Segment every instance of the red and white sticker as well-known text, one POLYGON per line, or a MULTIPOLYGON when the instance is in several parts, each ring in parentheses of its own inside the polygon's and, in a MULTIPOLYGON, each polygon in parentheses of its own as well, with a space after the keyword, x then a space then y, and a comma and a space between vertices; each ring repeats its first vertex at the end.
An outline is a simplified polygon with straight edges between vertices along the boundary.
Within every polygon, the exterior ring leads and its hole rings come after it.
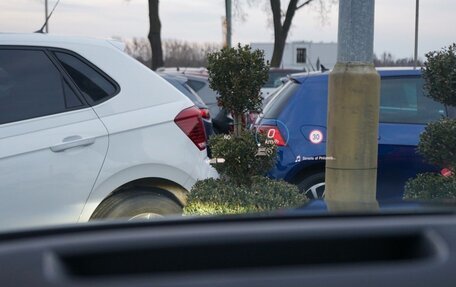
POLYGON ((319 130, 312 130, 309 134, 309 140, 314 144, 320 144, 323 140, 323 133, 319 130))
POLYGON ((453 176, 453 172, 449 169, 448 168, 444 168, 441 170, 441 174, 445 177, 448 177, 453 176))

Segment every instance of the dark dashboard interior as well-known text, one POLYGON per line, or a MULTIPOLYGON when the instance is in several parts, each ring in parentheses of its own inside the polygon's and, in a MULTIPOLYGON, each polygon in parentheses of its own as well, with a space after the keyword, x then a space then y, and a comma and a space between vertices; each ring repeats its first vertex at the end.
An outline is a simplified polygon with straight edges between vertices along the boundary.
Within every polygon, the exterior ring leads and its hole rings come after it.
POLYGON ((5 234, 0 238, 0 286, 221 286, 251 287, 256 286, 348 286, 352 287, 361 286, 456 286, 455 258, 456 218, 451 212, 413 215, 400 214, 361 216, 355 215, 342 217, 330 216, 230 217, 217 218, 171 219, 154 222, 91 224, 70 227, 5 234))

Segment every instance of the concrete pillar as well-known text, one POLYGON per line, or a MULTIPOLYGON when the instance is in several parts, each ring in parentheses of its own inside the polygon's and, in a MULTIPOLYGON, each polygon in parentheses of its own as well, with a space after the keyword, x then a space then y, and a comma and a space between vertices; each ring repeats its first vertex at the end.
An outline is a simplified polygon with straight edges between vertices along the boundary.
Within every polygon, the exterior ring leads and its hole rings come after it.
POLYGON ((376 200, 376 188, 377 166, 380 78, 373 65, 374 6, 376 0, 339 0, 338 56, 338 62, 329 76, 328 112, 327 117, 327 156, 335 159, 326 161, 326 182, 325 199, 330 210, 357 209, 374 209, 378 206, 376 200))

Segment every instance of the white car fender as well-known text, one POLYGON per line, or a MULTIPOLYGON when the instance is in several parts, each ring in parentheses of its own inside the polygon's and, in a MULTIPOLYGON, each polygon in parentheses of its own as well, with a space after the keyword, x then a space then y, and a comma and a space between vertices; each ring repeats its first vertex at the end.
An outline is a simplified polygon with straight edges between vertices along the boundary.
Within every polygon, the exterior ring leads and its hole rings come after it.
POLYGON ((188 175, 188 173, 175 167, 161 164, 143 164, 128 168, 117 173, 106 179, 102 183, 97 183, 88 198, 79 218, 78 222, 84 222, 88 221, 98 205, 116 189, 132 181, 144 178, 151 178, 152 173, 156 179, 162 179, 173 182, 182 187, 181 189, 177 188, 169 191, 180 200, 181 204, 186 204, 185 192, 191 189, 192 186, 196 181, 188 175))

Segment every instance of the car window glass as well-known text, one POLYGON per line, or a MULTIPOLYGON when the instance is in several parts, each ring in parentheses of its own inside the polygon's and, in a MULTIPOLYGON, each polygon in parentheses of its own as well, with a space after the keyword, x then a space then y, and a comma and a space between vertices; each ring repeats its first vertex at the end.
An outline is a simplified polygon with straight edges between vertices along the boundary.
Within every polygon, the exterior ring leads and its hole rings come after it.
POLYGON ((198 94, 188 85, 188 81, 187 83, 182 84, 183 88, 188 91, 189 97, 194 103, 198 103, 201 106, 205 105, 205 104, 198 94))
POLYGON ((276 95, 268 102, 264 108, 263 117, 266 118, 277 118, 285 106, 291 98, 297 91, 299 89, 300 85, 294 81, 289 81, 281 88, 280 92, 276 95))
POLYGON ((274 72, 275 73, 270 72, 269 75, 267 82, 263 85, 263 87, 268 88, 273 88, 278 86, 278 82, 280 82, 280 78, 286 76, 287 74, 288 73, 284 73, 274 72))
POLYGON ((73 108, 81 106, 82 104, 81 100, 77 97, 75 93, 68 83, 67 84, 66 80, 63 80, 63 86, 65 99, 66 107, 69 108, 73 108))
POLYGON ((187 83, 193 90, 197 92, 201 90, 205 85, 205 82, 194 80, 189 79, 187 83))
POLYGON ((68 108, 72 108, 83 105, 82 103, 67 84, 58 70, 43 51, 33 50, 0 50, 0 124, 28 119, 63 112, 68 108))
POLYGON ((273 88, 278 87, 282 84, 282 80, 280 80, 295 71, 286 70, 284 71, 271 71, 269 72, 269 76, 267 82, 262 86, 265 88, 273 88))
POLYGON ((82 61, 76 57, 72 55, 65 53, 59 52, 55 52, 55 54, 60 61, 62 65, 74 81, 81 91, 89 97, 94 101, 97 102, 104 99, 114 95, 116 92, 116 87, 108 80, 101 74, 87 64, 82 61))
POLYGON ((187 97, 194 103, 200 105, 198 106, 204 105, 203 101, 200 98, 189 86, 184 83, 182 83, 177 80, 170 78, 164 78, 169 82, 187 97))
POLYGON ((197 93, 205 103, 211 105, 216 105, 217 107, 217 102, 218 94, 208 86, 205 87, 199 91, 197 93))
POLYGON ((197 92, 198 95, 202 100, 208 107, 212 115, 216 116, 220 111, 221 109, 218 105, 218 99, 217 101, 218 96, 217 93, 213 90, 207 85, 204 88, 197 92))
POLYGON ((445 106, 434 101, 423 94, 423 80, 417 77, 412 77, 410 78, 388 78, 382 79, 381 86, 380 119, 381 122, 401 123, 411 123, 422 124, 442 118, 445 114, 445 106))

